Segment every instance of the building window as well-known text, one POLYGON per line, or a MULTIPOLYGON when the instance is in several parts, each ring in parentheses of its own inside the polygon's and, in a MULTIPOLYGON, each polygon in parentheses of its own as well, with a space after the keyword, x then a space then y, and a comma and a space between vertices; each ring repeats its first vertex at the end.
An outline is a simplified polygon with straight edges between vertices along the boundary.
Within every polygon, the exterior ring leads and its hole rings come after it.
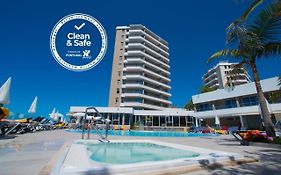
POLYGON ((119 60, 122 60, 122 56, 119 56, 119 60))
POLYGON ((199 104, 198 108, 196 109, 199 111, 205 111, 212 110, 212 109, 211 105, 207 103, 202 103, 204 104, 199 104))
POLYGON ((121 46, 124 46, 124 42, 121 42, 121 46))
POLYGON ((118 103, 119 99, 120 98, 116 97, 115 102, 118 103))
POLYGON ((121 74, 121 71, 118 71, 118 75, 120 78, 121 74))
POLYGON ((120 92, 120 89, 118 87, 117 89, 117 94, 121 93, 120 92))
POLYGON ((256 96, 251 96, 253 97, 245 97, 242 99, 242 103, 239 104, 242 106, 251 106, 258 105, 258 100, 256 96))
POLYGON ((237 107, 236 100, 234 99, 229 100, 225 101, 225 107, 223 108, 236 108, 237 107))
POLYGON ((124 35, 121 35, 121 38, 124 38, 124 35))

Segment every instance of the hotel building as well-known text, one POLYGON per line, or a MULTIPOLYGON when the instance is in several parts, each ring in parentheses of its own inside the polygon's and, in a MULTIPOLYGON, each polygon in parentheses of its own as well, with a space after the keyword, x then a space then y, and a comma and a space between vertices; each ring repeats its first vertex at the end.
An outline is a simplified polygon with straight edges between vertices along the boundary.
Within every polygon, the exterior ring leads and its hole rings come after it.
MULTIPOLYGON (((185 128, 189 127, 196 123, 194 115, 194 111, 188 111, 184 109, 171 108, 167 108, 163 110, 136 110, 131 107, 96 107, 100 114, 111 120, 111 125, 119 127, 124 126, 129 130, 131 126, 135 125, 143 129, 152 129, 150 130, 157 129, 172 128, 175 130, 185 130, 185 128)), ((83 106, 71 106, 69 113, 70 116, 76 113, 84 112, 87 107, 83 106)), ((70 117, 75 121, 77 120, 77 117, 70 117)), ((93 110, 92 116, 97 115, 93 110)), ((77 121, 81 121, 80 117, 77 121)))
POLYGON ((154 33, 142 25, 130 25, 128 26, 118 26, 116 29, 115 45, 114 50, 109 100, 109 107, 130 107, 136 110, 162 110, 171 106, 170 98, 171 96, 170 92, 171 86, 169 85, 170 81, 169 49, 167 42, 154 33))
POLYGON ((220 62, 212 68, 208 70, 206 74, 202 77, 204 85, 208 87, 212 88, 216 90, 218 89, 222 89, 228 86, 235 86, 248 83, 251 82, 250 79, 250 78, 247 72, 244 68, 238 73, 234 75, 230 73, 233 68, 232 67, 238 64, 236 63, 220 62))
MULTIPOLYGON (((195 111, 188 111, 184 109, 172 108, 167 108, 160 110, 138 110, 131 107, 96 107, 100 113, 108 118, 112 121, 111 124, 119 127, 124 126, 129 129, 132 125, 136 125, 144 129, 152 129, 173 128, 173 130, 184 130, 192 125, 199 126, 206 126, 206 124, 213 126, 217 125, 224 126, 241 126, 247 129, 260 129, 262 122, 260 108, 258 104, 257 95, 254 82, 246 84, 240 85, 233 88, 227 88, 192 96, 192 99, 195 106, 195 111)), ((266 98, 268 102, 268 107, 272 117, 273 122, 281 120, 281 97, 271 98, 272 94, 277 92, 281 93, 278 83, 278 77, 270 78, 269 79, 261 80, 261 84, 266 98)), ((85 112, 86 106, 72 106, 70 108, 69 115, 71 116, 77 113, 85 112)), ((75 117, 70 117, 75 121, 75 117)))
MULTIPOLYGON (((246 84, 241 85, 231 88, 227 88, 205 93, 192 96, 192 100, 195 106, 194 116, 200 121, 204 121, 200 124, 204 125, 208 124, 213 127, 216 124, 230 126, 238 126, 240 123, 242 127, 250 129, 257 129, 261 127, 262 121, 260 113, 261 113, 260 108, 258 103, 257 94, 254 82, 246 84)), ((261 85, 266 98, 267 98, 267 104, 272 117, 273 122, 281 120, 281 98, 271 98, 272 94, 277 92, 281 93, 280 88, 278 84, 278 77, 261 80, 261 85)))
MULTIPOLYGON (((233 79, 234 87, 225 86, 229 77, 229 72, 236 63, 221 62, 206 73, 203 77, 206 86, 218 89, 210 92, 192 96, 192 100, 195 106, 195 111, 188 111, 184 109, 170 108, 171 104, 170 97, 170 76, 169 53, 168 43, 151 31, 142 25, 130 25, 128 26, 117 26, 116 32, 111 81, 109 100, 109 107, 96 107, 99 112, 107 118, 111 120, 111 124, 115 127, 128 129, 136 126, 141 129, 154 129, 173 128, 173 130, 185 130, 192 125, 201 126, 209 125, 234 126, 242 125, 242 127, 250 129, 256 129, 261 127, 262 121, 260 114, 260 108, 258 104, 257 95, 254 82, 250 83, 249 74, 244 70, 233 79)), ((281 98, 273 99, 269 97, 274 93, 280 91, 278 84, 278 77, 262 80, 261 83, 263 90, 268 101, 268 107, 272 116, 273 121, 281 120, 281 98)), ((83 113, 88 106, 71 106, 69 113, 71 119, 77 123, 81 123, 81 117, 74 117, 76 113, 83 113)), ((94 116, 98 114, 93 111, 90 115, 94 116)))

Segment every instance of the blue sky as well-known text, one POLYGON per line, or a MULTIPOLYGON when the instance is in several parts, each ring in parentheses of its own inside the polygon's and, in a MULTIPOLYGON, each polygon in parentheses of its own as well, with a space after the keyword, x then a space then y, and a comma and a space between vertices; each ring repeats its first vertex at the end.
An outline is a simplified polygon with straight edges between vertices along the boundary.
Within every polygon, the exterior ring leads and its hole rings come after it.
MULTIPOLYGON (((59 1, 55 0, 42 1, 30 0, 3 0, 0 6, 1 23, 0 28, 0 58, 1 62, 0 75, 0 84, 4 83, 8 77, 12 76, 11 102, 8 106, 13 112, 26 113, 34 97, 38 95, 38 114, 48 115, 55 106, 61 113, 66 113, 71 105, 84 105, 107 106, 109 91, 115 32, 115 27, 119 25, 142 24, 169 42, 170 52, 172 97, 171 99, 174 105, 181 107, 197 92, 202 83, 201 77, 210 65, 206 65, 206 60, 211 54, 225 46, 225 28, 242 13, 251 1, 235 0, 188 0, 158 1, 144 0, 136 2, 128 0, 119 1, 111 0, 63 0, 59 1), (72 72, 63 68, 53 59, 49 47, 49 39, 52 28, 59 19, 71 13, 85 13, 93 16, 101 22, 106 30, 108 37, 108 49, 105 57, 97 66, 87 72, 72 72)), ((280 74, 281 62, 279 58, 258 61, 258 68, 262 79, 272 77, 280 74)))

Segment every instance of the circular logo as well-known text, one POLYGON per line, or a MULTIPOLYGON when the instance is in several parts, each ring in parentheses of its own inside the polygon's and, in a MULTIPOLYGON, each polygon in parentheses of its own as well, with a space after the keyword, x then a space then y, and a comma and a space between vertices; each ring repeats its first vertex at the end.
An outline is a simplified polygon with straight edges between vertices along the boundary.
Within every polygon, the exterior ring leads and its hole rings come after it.
POLYGON ((56 61, 62 66, 67 69, 73 71, 85 71, 90 69, 97 65, 103 58, 106 52, 107 46, 107 38, 106 31, 98 20, 93 17, 89 15, 79 13, 75 13, 64 17, 55 25, 51 33, 50 40, 50 46, 51 52, 56 61))

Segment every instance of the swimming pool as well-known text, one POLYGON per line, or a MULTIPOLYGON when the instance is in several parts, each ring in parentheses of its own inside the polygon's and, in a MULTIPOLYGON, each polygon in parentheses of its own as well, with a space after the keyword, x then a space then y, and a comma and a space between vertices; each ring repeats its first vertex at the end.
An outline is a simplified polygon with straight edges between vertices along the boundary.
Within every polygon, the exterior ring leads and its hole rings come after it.
POLYGON ((212 150, 171 143, 149 140, 113 140, 109 143, 101 143, 96 140, 76 140, 71 145, 60 159, 54 168, 51 174, 58 175, 99 174, 135 175, 138 174, 182 174, 199 169, 206 164, 210 165, 229 165, 236 161, 244 160, 244 156, 238 154, 212 150))
MULTIPOLYGON (((120 130, 109 130, 108 133, 108 135, 117 136, 130 136, 149 137, 193 137, 212 136, 218 136, 217 134, 213 134, 197 133, 180 132, 170 131, 137 131, 133 130, 129 131, 128 130, 124 131, 120 130)), ((68 132, 76 132, 80 133, 83 131, 79 130, 65 130, 68 132)), ((96 131, 94 130, 90 132, 93 134, 96 134, 96 131)), ((105 132, 104 130, 100 130, 100 131, 103 135, 105 132)))
POLYGON ((165 146, 151 143, 140 142, 124 143, 116 143, 105 143, 91 144, 87 144, 87 149, 89 152, 90 159, 97 162, 115 164, 125 164, 142 162, 147 161, 156 161, 171 160, 175 159, 184 158, 198 157, 200 154, 191 151, 175 149, 175 148, 165 146))

